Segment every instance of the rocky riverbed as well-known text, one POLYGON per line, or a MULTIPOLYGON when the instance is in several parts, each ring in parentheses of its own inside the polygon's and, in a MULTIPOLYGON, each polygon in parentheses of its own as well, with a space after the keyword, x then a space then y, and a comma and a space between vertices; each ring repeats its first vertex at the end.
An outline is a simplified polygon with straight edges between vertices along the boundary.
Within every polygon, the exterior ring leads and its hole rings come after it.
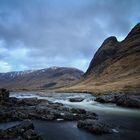
MULTIPOLYGON (((16 98, 16 96, 9 96, 9 92, 7 90, 3 89, 1 90, 0 91, 0 123, 13 122, 19 121, 19 124, 16 125, 16 122, 13 127, 9 127, 4 130, 0 128, 0 139, 32 139, 39 140, 45 137, 41 137, 40 133, 34 129, 34 123, 36 127, 36 124, 37 120, 40 121, 44 121, 40 127, 44 126, 44 123, 49 121, 54 123, 59 122, 68 122, 68 121, 72 122, 76 122, 77 126, 80 130, 85 130, 91 133, 91 134, 98 135, 105 134, 107 135, 111 133, 114 134, 119 133, 119 127, 117 123, 113 124, 109 121, 104 121, 104 117, 100 117, 100 112, 94 113, 94 111, 87 110, 86 107, 81 108, 77 106, 83 103, 86 106, 85 99, 88 103, 90 102, 89 98, 90 96, 91 101, 95 100, 96 99, 97 101, 97 98, 92 98, 92 96, 88 95, 84 96, 80 95, 80 97, 76 97, 72 95, 66 100, 69 102, 69 104, 65 105, 66 101, 65 102, 64 98, 66 95, 64 93, 62 97, 58 94, 59 95, 53 95, 53 94, 45 96, 40 96, 33 94, 29 94, 29 96, 26 92, 26 95, 18 93, 18 97, 22 97, 23 98, 16 98), (55 102, 52 100, 52 96, 57 96, 60 98, 60 103, 57 98, 55 102), (74 106, 67 106, 71 103, 74 106), (26 124, 27 128, 23 126, 26 124), (31 126, 33 127, 27 127, 29 126, 27 125, 31 126), (25 99, 24 96, 25 96, 27 97, 25 99), (20 132, 23 131, 23 133, 20 132), (62 101, 61 98, 63 99, 62 101)), ((48 135, 44 138, 47 139, 48 135)), ((46 129, 48 129, 47 127, 46 125, 46 129)), ((94 106, 96 105, 91 105, 94 106)))
POLYGON ((23 121, 21 124, 16 126, 12 128, 8 128, 7 130, 0 130, 0 138, 4 139, 5 138, 9 139, 7 138, 13 139, 16 137, 24 139, 41 139, 36 133, 34 130, 33 124, 31 122, 27 121, 25 124, 25 120, 37 120, 37 119, 42 120, 52 121, 56 120, 60 121, 78 121, 78 126, 79 128, 83 128, 93 133, 98 134, 100 134, 97 132, 104 133, 113 132, 111 127, 107 127, 107 125, 103 124, 104 126, 106 125, 106 127, 102 128, 101 122, 99 122, 97 114, 87 111, 83 109, 69 108, 60 103, 53 103, 47 100, 40 99, 34 98, 30 98, 20 99, 13 97, 9 97, 9 93, 7 90, 3 89, 1 90, 0 109, 0 122, 17 121, 23 121), (96 121, 96 126, 92 125, 89 125, 90 122, 94 122, 96 121), (86 120, 84 124, 80 125, 82 120, 83 121, 86 120), (26 135, 29 135, 29 137, 25 138, 26 135), (21 135, 22 131, 24 133, 21 135), (25 130, 22 128, 25 127, 25 130), (29 124, 29 129, 28 127, 29 124))

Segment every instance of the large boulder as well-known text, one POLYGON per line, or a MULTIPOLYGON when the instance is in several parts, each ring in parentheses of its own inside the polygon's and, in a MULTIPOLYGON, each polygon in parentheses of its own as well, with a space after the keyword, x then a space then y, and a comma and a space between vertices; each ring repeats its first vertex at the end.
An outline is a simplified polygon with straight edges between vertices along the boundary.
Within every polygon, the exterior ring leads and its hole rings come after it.
POLYGON ((80 97, 79 97, 75 97, 73 98, 69 98, 69 101, 72 102, 81 102, 85 99, 80 97))
POLYGON ((140 96, 136 95, 130 95, 122 93, 116 93, 114 94, 104 95, 96 97, 95 101, 102 103, 114 103, 120 106, 127 107, 136 108, 140 108, 140 96))
POLYGON ((121 93, 110 93, 112 94, 98 96, 96 97, 95 101, 102 103, 117 103, 115 102, 119 99, 123 96, 125 96, 125 94, 121 93))
POLYGON ((103 122, 99 120, 94 120, 96 119, 92 120, 94 119, 85 119, 87 120, 82 120, 78 121, 77 126, 79 128, 85 129, 86 130, 92 133, 96 134, 100 135, 98 134, 112 133, 113 131, 113 130, 110 126, 103 122))
POLYGON ((128 107, 140 108, 140 98, 137 96, 130 96, 124 95, 126 96, 121 96, 121 98, 119 98, 116 102, 116 104, 121 106, 128 107))

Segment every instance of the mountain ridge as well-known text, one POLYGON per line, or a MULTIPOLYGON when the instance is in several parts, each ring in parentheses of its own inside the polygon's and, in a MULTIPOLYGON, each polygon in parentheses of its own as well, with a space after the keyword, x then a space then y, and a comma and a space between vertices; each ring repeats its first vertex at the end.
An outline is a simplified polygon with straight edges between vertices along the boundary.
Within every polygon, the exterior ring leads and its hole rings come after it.
POLYGON ((86 92, 90 92, 100 94, 100 93, 121 92, 132 92, 139 93, 140 89, 140 23, 138 23, 128 34, 125 39, 121 41, 117 41, 116 37, 112 36, 106 39, 105 40, 97 51, 92 59, 88 68, 81 80, 74 85, 60 90, 62 91, 64 90, 76 92, 81 91, 86 92))
POLYGON ((32 70, 20 71, 16 71, 4 73, 0 73, 0 85, 1 89, 2 87, 10 89, 22 89, 26 90, 43 89, 48 89, 52 88, 61 87, 65 85, 69 84, 69 83, 79 79, 83 74, 83 72, 82 71, 75 68, 62 67, 58 67, 54 66, 56 67, 45 68, 47 69, 32 70))

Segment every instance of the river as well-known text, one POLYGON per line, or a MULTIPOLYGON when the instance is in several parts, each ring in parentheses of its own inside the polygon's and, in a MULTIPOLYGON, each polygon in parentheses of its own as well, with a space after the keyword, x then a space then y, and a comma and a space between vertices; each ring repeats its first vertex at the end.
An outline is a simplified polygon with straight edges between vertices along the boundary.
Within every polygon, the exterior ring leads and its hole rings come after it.
MULTIPOLYGON (((90 94, 78 93, 52 93, 22 92, 14 92, 10 94, 11 97, 24 98, 31 98, 46 99, 55 103, 57 102, 69 107, 80 108, 90 111, 94 112, 99 115, 100 119, 102 119, 113 126, 116 130, 116 132, 117 133, 98 136, 79 129, 77 128, 76 123, 77 122, 61 121, 53 121, 53 122, 37 120, 34 121, 35 129, 42 135, 45 140, 97 140, 139 140, 140 136, 140 109, 133 109, 121 107, 119 107, 114 104, 102 104, 95 101, 94 102, 95 97, 94 96, 90 94), (81 102, 71 102, 70 103, 69 98, 74 98, 77 97, 81 97, 85 99, 81 102)), ((10 127, 16 123, 19 123, 17 122, 11 122, 7 123, 2 123, 0 124, 0 128, 6 129, 6 128, 10 127)))

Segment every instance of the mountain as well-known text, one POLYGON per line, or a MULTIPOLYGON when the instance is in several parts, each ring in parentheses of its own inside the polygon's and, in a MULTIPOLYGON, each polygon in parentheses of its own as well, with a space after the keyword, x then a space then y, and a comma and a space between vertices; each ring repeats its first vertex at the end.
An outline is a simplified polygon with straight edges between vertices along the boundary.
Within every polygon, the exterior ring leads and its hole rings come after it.
POLYGON ((38 70, 33 70, 35 71, 30 70, 26 71, 10 72, 6 73, 0 73, 0 88, 2 87, 10 89, 19 90, 26 90, 43 89, 49 89, 61 87, 65 86, 76 80, 80 79, 83 74, 83 72, 75 68, 57 67, 52 67, 50 68, 38 70))
POLYGON ((78 83, 73 86, 67 88, 64 90, 82 91, 98 93, 103 93, 117 91, 135 92, 139 92, 140 90, 140 23, 134 27, 123 41, 119 42, 116 37, 112 36, 106 39, 101 46, 97 51, 94 56, 89 66, 89 67, 83 77, 78 83))

